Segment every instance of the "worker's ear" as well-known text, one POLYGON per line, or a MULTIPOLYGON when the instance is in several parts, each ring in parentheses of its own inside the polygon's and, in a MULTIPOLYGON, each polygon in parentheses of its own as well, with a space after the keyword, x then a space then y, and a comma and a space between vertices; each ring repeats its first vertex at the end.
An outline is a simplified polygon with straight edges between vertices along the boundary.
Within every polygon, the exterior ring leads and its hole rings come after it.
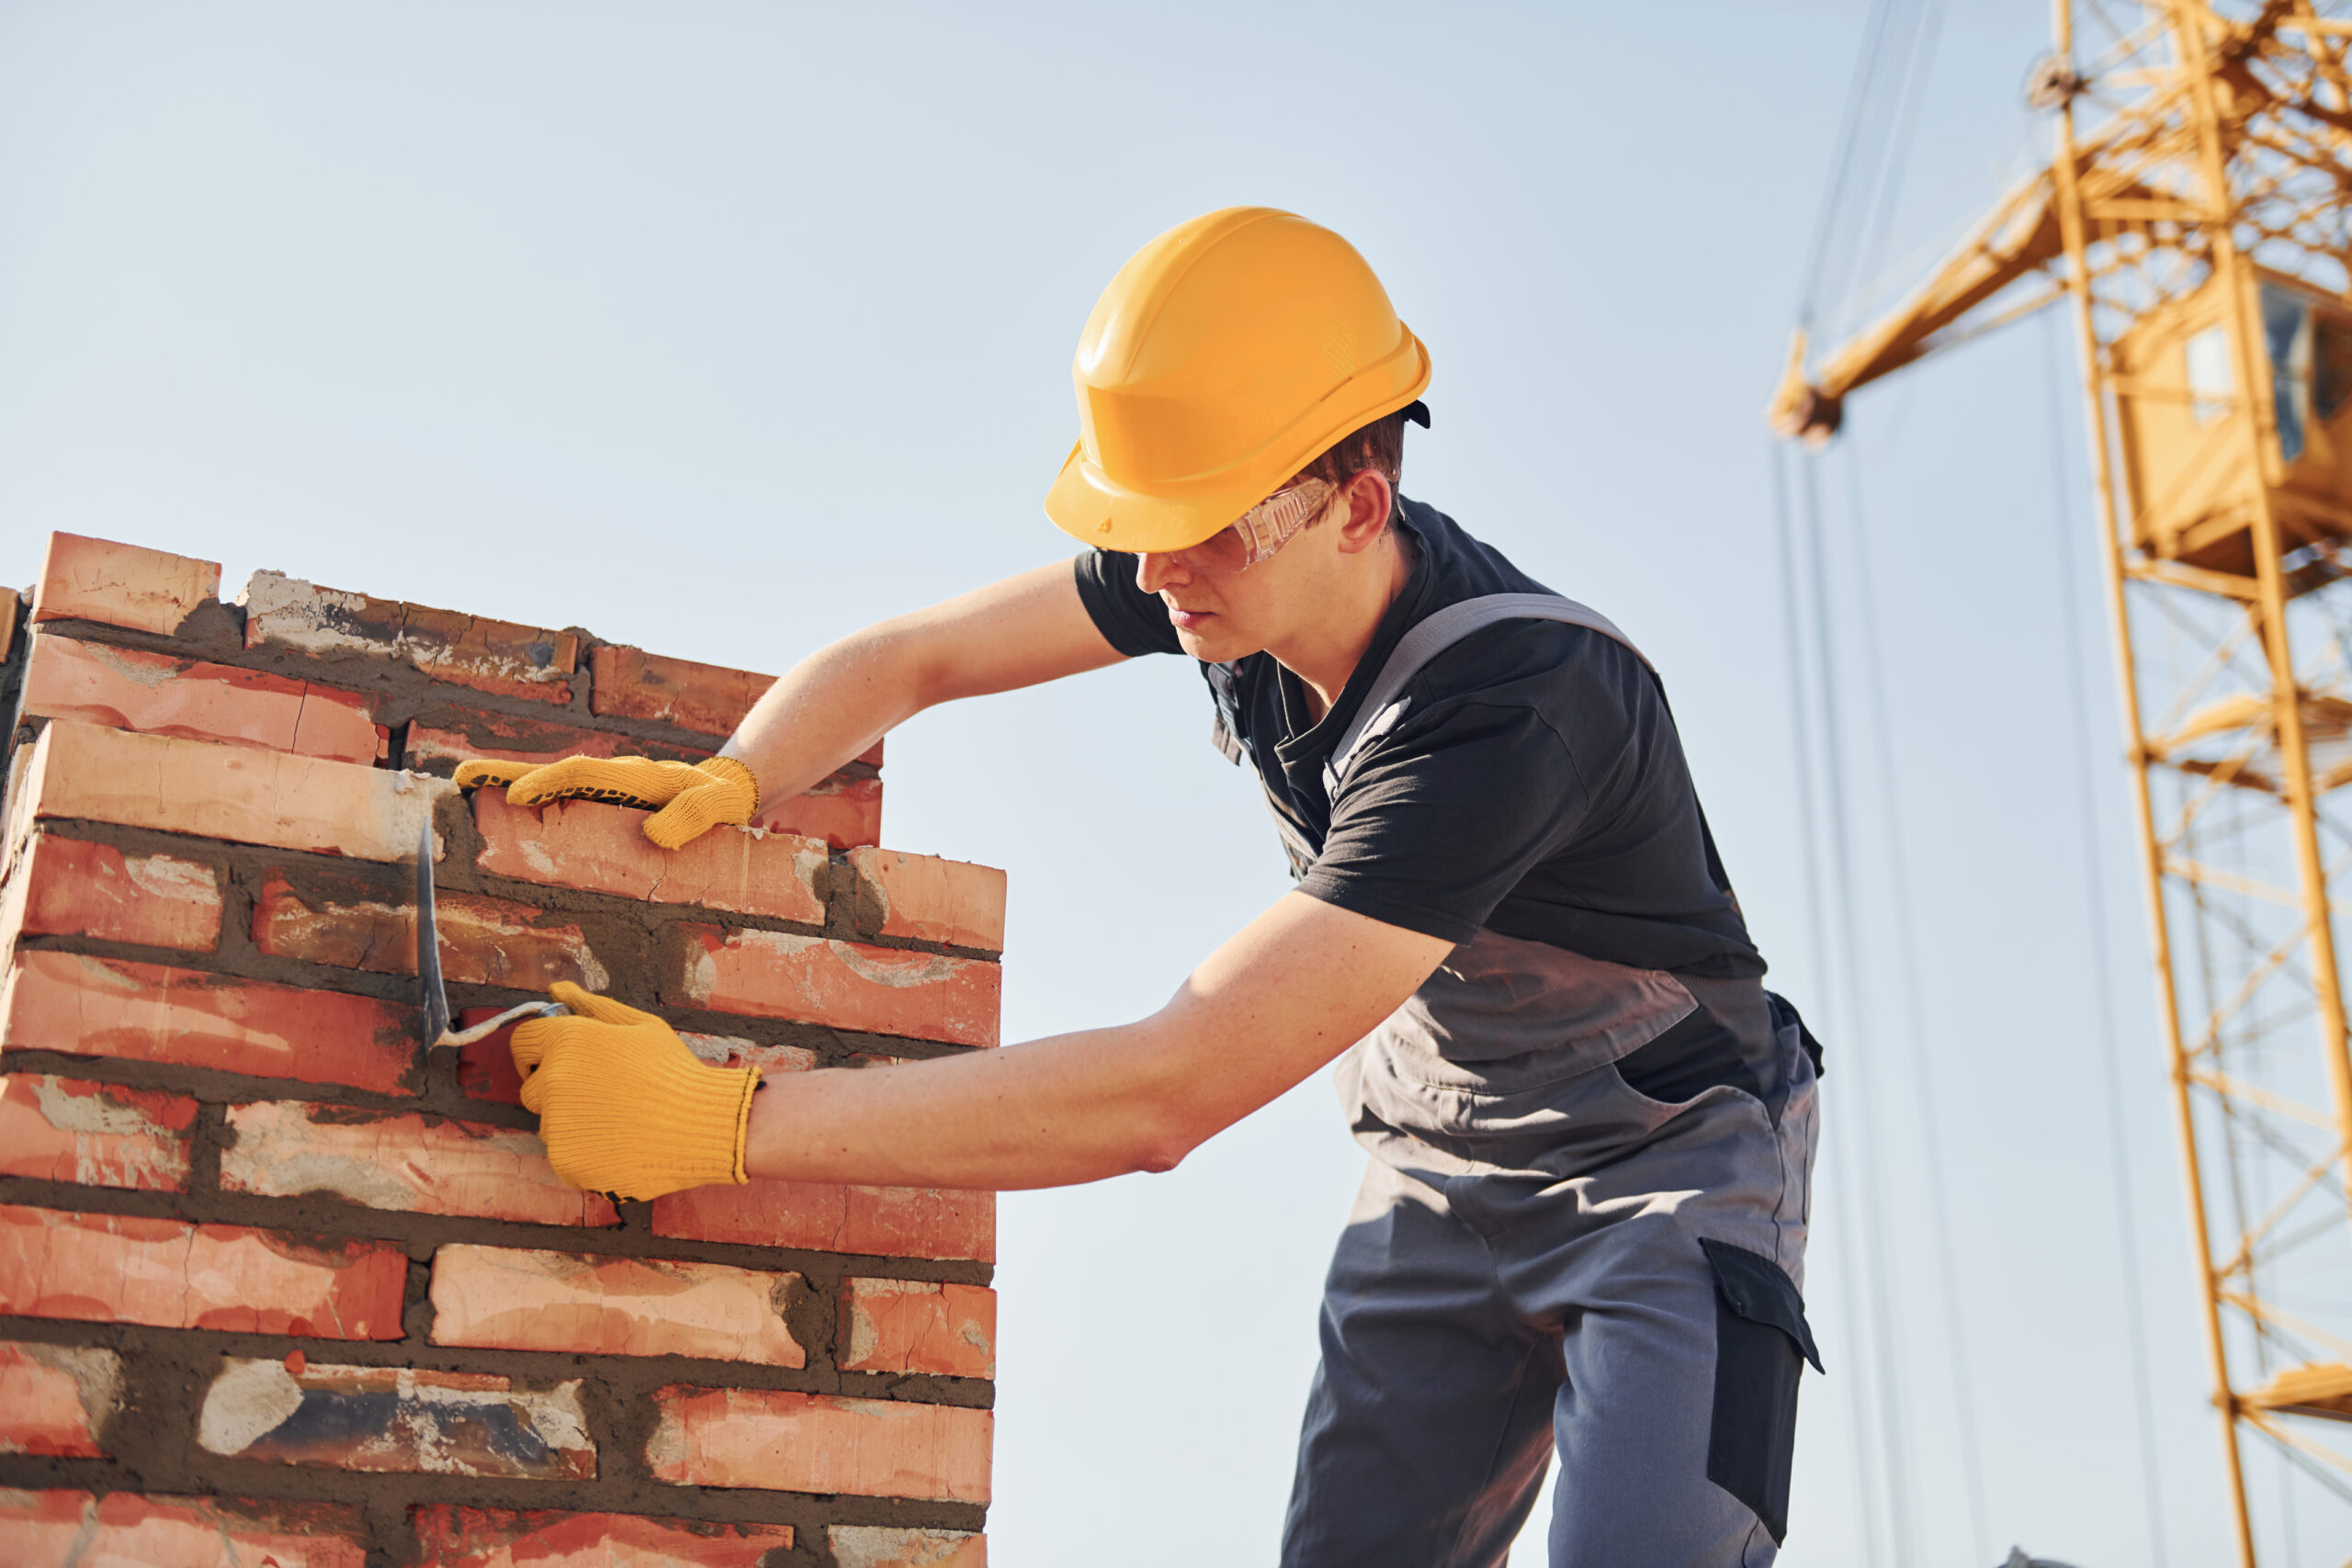
POLYGON ((1394 490, 1386 477, 1374 469, 1363 469, 1355 474, 1342 490, 1348 511, 1340 524, 1339 547, 1342 553, 1358 553, 1379 540, 1387 524, 1394 505, 1394 490))

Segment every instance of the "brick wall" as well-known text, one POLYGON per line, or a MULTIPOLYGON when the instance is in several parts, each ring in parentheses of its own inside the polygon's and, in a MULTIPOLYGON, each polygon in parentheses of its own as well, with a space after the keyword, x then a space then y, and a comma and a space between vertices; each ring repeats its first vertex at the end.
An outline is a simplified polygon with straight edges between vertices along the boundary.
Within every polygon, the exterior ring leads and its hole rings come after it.
POLYGON ((666 856, 641 838, 639 813, 584 802, 522 811, 492 791, 461 798, 447 776, 465 755, 708 754, 767 680, 598 640, 256 575, 234 604, 220 602, 215 564, 59 534, 30 595, 0 598, 0 698, 13 713, 0 912, 0 1563, 562 1564, 975 1567, 984 1561, 993 1375, 993 1197, 983 1193, 755 1182, 617 1206, 562 1186, 546 1164, 501 1038, 461 1053, 424 1050, 413 995, 413 848, 424 818, 436 828, 444 966, 463 1022, 571 979, 662 1012, 709 1060, 760 1063, 772 1074, 936 1055, 996 1044, 1003 878, 996 871, 878 849, 881 747, 806 795, 666 856))

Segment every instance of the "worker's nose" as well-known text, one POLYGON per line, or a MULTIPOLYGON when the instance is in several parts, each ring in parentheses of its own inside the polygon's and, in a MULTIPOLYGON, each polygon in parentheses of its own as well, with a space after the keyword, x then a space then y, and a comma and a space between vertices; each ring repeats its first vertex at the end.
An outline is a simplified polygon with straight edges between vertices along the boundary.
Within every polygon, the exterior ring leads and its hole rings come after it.
POLYGON ((1136 581, 1141 592, 1155 594, 1170 584, 1183 585, 1191 581, 1191 572, 1185 568, 1183 554, 1179 553, 1140 553, 1137 558, 1136 581))

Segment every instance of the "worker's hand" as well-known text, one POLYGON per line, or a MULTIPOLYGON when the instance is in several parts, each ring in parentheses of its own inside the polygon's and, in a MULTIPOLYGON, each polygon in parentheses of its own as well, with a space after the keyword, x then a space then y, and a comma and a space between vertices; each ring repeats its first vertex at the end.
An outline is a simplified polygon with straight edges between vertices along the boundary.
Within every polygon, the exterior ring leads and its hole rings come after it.
POLYGON ((541 1117, 540 1134, 557 1175, 574 1187, 605 1193, 618 1201, 643 1201, 700 1184, 745 1182, 743 1156, 750 1103, 760 1077, 757 1067, 718 1068, 699 1061, 661 1018, 559 981, 550 993, 575 1015, 530 1020, 514 1028, 512 1045, 524 1106, 541 1117))
POLYGON ((654 811, 643 830, 662 850, 674 851, 716 825, 747 825, 759 807, 760 793, 751 768, 734 758, 714 757, 695 764, 626 756, 609 759, 573 757, 541 765, 480 760, 460 762, 454 778, 460 789, 505 785, 511 804, 532 807, 551 800, 585 799, 654 811))

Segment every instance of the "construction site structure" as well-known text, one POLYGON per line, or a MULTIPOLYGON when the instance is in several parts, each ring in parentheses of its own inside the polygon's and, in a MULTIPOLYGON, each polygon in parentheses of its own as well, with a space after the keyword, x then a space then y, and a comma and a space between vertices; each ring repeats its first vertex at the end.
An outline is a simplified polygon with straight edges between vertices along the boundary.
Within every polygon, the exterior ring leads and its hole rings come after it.
POLYGON ((1847 342, 1816 347, 1800 338, 1770 413, 1781 434, 1826 443, 1856 389, 2043 306, 2069 301, 2080 355, 2103 576, 2119 662, 2137 832, 2210 1357, 2240 1562, 2256 1563, 2259 1517, 2246 1481, 2249 1438, 2342 1497, 2352 1493, 2352 1075, 2335 908, 2352 864, 2352 816, 2336 792, 2352 779, 2352 24, 2305 0, 2055 0, 2055 50, 2032 74, 2029 99, 2055 121, 2049 163, 2007 194, 1911 292, 1847 342))

